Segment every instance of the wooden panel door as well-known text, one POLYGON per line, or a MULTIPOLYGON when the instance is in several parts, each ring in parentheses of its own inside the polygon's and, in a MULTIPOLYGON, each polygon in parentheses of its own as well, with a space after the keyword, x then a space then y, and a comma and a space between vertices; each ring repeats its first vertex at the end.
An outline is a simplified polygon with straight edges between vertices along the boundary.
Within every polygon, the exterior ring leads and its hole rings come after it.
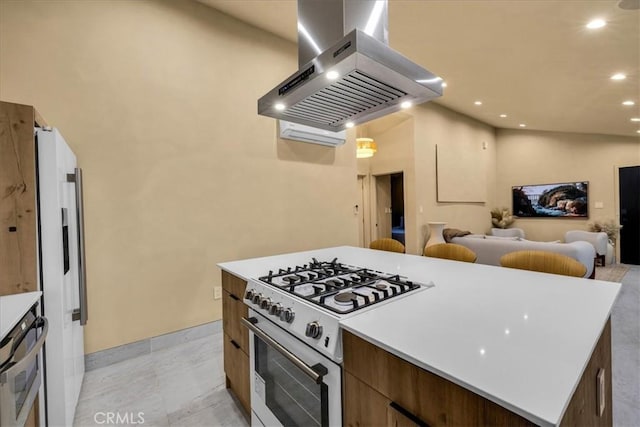
POLYGON ((36 192, 35 147, 33 130, 35 118, 34 108, 30 106, 0 102, 0 295, 5 295, 38 290, 36 241, 37 237, 36 222, 36 192))

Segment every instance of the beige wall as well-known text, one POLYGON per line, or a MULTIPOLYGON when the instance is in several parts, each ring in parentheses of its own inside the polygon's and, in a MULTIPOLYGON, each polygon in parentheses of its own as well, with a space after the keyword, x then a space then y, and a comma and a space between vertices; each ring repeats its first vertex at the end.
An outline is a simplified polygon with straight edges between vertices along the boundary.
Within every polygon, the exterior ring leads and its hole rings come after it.
POLYGON ((59 128, 77 155, 86 179, 86 219, 90 321, 86 329, 86 352, 92 352, 218 319, 221 315, 220 301, 213 301, 213 287, 221 285, 217 262, 298 250, 357 243, 355 149, 352 139, 338 149, 277 140, 276 121, 256 115, 256 100, 297 68, 295 45, 241 23, 192 1, 4 1, 0 1, 0 99, 34 105, 51 125, 59 128))
POLYGON ((589 181, 589 219, 517 219, 512 226, 524 229, 528 240, 552 240, 563 239, 566 231, 574 229, 587 229, 587 225, 590 221, 600 219, 618 219, 617 198, 617 167, 622 166, 640 165, 640 139, 631 137, 514 130, 499 129, 497 133, 497 177, 496 198, 498 205, 511 207, 511 187, 519 185, 580 181, 589 181), (603 208, 595 209, 595 202, 602 202, 603 208))
MULTIPOLYGON (((427 103, 388 117, 371 122, 358 131, 374 138, 378 146, 378 152, 371 159, 358 160, 358 172, 362 174, 378 175, 400 172, 404 173, 405 220, 406 229, 405 242, 407 253, 421 254, 428 237, 428 221, 446 221, 448 227, 482 233, 488 232, 491 228, 490 211, 494 204, 496 177, 496 149, 494 128, 434 103, 427 103), (474 164, 462 169, 475 170, 474 174, 461 174, 454 177, 454 185, 464 186, 483 180, 486 203, 438 203, 436 196, 436 146, 454 149, 476 146, 480 148, 485 141, 487 149, 481 151, 479 157, 473 159, 474 164)), ((372 202, 371 211, 375 217, 375 208, 372 202)), ((375 218, 371 218, 372 227, 375 227, 375 218)), ((375 185, 372 180, 372 194, 375 185)))
POLYGON ((417 226, 419 231, 417 246, 423 248, 428 238, 428 222, 447 222, 446 227, 472 231, 481 234, 489 231, 491 227, 490 212, 495 203, 496 167, 496 152, 495 131, 493 127, 433 103, 428 103, 415 108, 413 113, 415 120, 415 151, 417 226), (456 185, 464 186, 473 181, 484 180, 486 188, 486 203, 468 203, 438 202, 436 194, 437 189, 436 174, 436 146, 453 148, 457 145, 466 146, 481 146, 486 141, 486 147, 473 162, 477 162, 468 170, 473 170, 475 174, 461 173, 457 178, 456 185))
MULTIPOLYGON (((216 262, 358 242, 356 176, 404 171, 407 253, 420 253, 426 241, 428 221, 446 221, 450 227, 481 233, 490 231, 490 208, 510 204, 511 185, 576 180, 590 180, 592 219, 615 217, 615 165, 640 164, 640 144, 633 138, 523 131, 499 130, 432 103, 419 106, 404 115, 368 125, 380 148, 374 158, 356 163, 353 131, 345 145, 335 149, 277 139, 276 121, 256 115, 256 99, 296 69, 296 46, 191 1, 0 1, 0 99, 34 105, 51 124, 61 129, 85 170, 90 322, 86 330, 86 351, 92 352, 221 318, 220 301, 214 301, 212 287, 221 285, 216 262), (437 203, 435 147, 475 146, 488 143, 477 160, 476 176, 460 174, 458 185, 464 186, 482 172, 486 188, 486 203, 437 203), (603 201, 604 209, 594 209, 593 202, 603 201)), ((567 229, 586 227, 586 221, 548 220, 517 220, 515 226, 524 228, 529 239, 541 240, 561 239, 567 229)))

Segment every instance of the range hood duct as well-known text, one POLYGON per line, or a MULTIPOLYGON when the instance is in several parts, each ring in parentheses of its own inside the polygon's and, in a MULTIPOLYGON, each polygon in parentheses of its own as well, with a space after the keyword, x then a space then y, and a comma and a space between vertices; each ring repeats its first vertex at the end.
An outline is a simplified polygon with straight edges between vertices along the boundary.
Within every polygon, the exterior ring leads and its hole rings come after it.
POLYGON ((387 0, 378 1, 364 0, 298 0, 298 50, 299 70, 258 100, 258 114, 335 132, 401 110, 401 103, 408 102, 414 105, 442 96, 442 79, 388 47, 388 9, 387 0), (329 78, 333 74, 338 76, 333 79, 329 78))

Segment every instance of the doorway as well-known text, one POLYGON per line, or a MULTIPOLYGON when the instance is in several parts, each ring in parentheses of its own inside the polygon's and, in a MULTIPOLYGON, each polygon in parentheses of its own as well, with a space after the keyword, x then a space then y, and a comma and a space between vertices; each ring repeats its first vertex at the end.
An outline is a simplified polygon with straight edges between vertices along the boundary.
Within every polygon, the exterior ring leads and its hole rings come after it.
POLYGON ((403 172, 375 176, 376 220, 376 238, 392 238, 405 244, 404 183, 403 172))
POLYGON ((619 179, 620 223, 622 227, 620 231, 620 240, 619 244, 620 254, 620 262, 624 264, 631 264, 640 265, 640 193, 637 188, 640 188, 640 166, 632 166, 630 167, 620 167, 618 171, 619 175, 619 179))

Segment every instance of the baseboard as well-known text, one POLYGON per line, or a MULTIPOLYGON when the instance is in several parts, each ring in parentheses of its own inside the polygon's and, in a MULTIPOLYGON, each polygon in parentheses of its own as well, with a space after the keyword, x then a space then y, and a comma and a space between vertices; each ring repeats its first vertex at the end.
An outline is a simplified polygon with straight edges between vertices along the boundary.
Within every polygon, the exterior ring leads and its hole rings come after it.
POLYGON ((222 331, 222 321, 219 320, 201 325, 146 339, 85 355, 85 371, 89 371, 97 369, 132 358, 148 354, 163 349, 191 341, 218 333, 222 331))

